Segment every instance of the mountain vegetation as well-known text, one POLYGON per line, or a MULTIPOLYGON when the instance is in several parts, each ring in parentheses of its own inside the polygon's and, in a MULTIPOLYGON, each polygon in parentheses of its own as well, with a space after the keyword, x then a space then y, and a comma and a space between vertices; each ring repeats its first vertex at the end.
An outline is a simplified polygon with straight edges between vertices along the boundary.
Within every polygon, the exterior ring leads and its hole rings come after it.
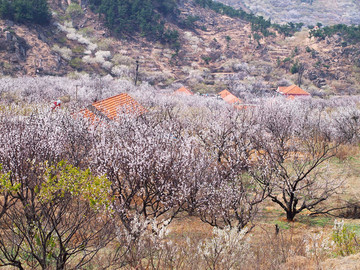
POLYGON ((359 1, 349 0, 276 0, 220 0, 218 1, 236 8, 241 8, 250 13, 268 18, 277 23, 286 23, 290 22, 297 23, 303 23, 306 25, 313 25, 319 22, 323 23, 324 25, 345 24, 349 25, 356 24, 354 25, 360 24, 360 5, 359 1))
POLYGON ((49 24, 51 17, 50 11, 48 7, 47 0, 0 0, 0 18, 10 20, 21 23, 31 23, 40 24, 44 25, 49 24))
POLYGON ((309 28, 311 29, 310 34, 311 37, 315 37, 317 38, 324 39, 327 37, 331 37, 335 35, 339 35, 343 37, 344 37, 345 41, 352 44, 360 42, 360 25, 356 26, 354 25, 348 26, 344 24, 339 24, 335 25, 322 27, 318 27, 318 29, 314 29, 313 25, 309 28))
POLYGON ((144 0, 146 1, 138 0, 90 0, 89 2, 94 11, 105 16, 105 24, 115 35, 126 35, 130 36, 135 33, 139 33, 145 36, 150 37, 154 40, 159 40, 163 42, 176 43, 178 38, 178 35, 176 31, 166 28, 163 16, 177 17, 178 12, 176 0, 144 0))
POLYGON ((269 30, 271 26, 271 24, 270 20, 266 20, 261 16, 256 16, 252 14, 247 13, 241 9, 235 9, 231 6, 225 5, 219 2, 211 0, 195 0, 195 3, 202 7, 211 9, 218 13, 223 14, 229 16, 233 18, 239 18, 244 20, 250 22, 252 26, 252 30, 256 32, 261 32, 265 37, 270 35, 271 34, 269 30))

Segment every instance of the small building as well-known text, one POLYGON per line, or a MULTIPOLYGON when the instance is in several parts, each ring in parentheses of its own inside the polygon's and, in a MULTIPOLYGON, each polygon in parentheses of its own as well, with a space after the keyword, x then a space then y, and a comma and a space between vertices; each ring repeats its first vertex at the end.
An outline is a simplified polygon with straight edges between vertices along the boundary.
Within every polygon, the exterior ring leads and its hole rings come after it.
POLYGON ((302 89, 296 85, 293 85, 289 86, 284 86, 286 87, 280 86, 278 87, 277 92, 282 95, 290 99, 301 98, 307 98, 311 97, 310 93, 302 89))
POLYGON ((178 94, 190 96, 194 95, 194 93, 187 89, 188 88, 182 87, 178 89, 173 93, 178 94))
POLYGON ((238 105, 243 103, 243 101, 234 95, 229 91, 227 90, 222 90, 218 95, 227 103, 231 105, 238 105))
POLYGON ((227 90, 222 90, 224 91, 221 91, 218 95, 223 99, 228 95, 232 93, 227 90))
POLYGON ((226 96, 222 99, 229 104, 233 105, 237 105, 243 103, 243 101, 234 95, 232 94, 230 94, 226 96))
POLYGON ((145 108, 129 95, 124 93, 118 95, 99 101, 95 102, 79 112, 79 114, 86 118, 90 119, 91 121, 112 120, 117 120, 121 114, 128 114, 136 116, 139 116, 143 114, 147 111, 145 108))

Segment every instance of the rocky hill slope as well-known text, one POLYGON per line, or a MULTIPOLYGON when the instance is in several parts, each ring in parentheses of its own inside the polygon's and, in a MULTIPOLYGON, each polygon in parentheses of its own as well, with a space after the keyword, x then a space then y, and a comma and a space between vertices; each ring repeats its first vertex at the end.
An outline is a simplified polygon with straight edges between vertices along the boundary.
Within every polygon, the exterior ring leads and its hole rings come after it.
POLYGON ((272 21, 280 23, 293 22, 302 22, 306 25, 314 25, 319 22, 325 25, 334 24, 360 24, 360 2, 355 0, 219 0, 219 1, 237 8, 243 8, 258 15, 261 15, 271 19, 272 21))
POLYGON ((96 75, 109 75, 130 80, 134 79, 137 64, 139 68, 140 80, 161 87, 182 84, 202 93, 211 93, 227 88, 245 99, 268 93, 280 84, 296 83, 299 78, 299 67, 303 68, 302 86, 315 94, 339 94, 360 92, 360 59, 359 46, 346 43, 342 37, 337 35, 321 40, 310 38, 307 30, 297 33, 292 37, 286 37, 271 30, 275 34, 265 38, 256 39, 249 22, 219 14, 213 11, 196 6, 193 1, 181 1, 179 20, 195 18, 190 26, 184 26, 168 19, 165 25, 179 32, 180 49, 178 51, 168 45, 151 41, 140 35, 118 39, 113 37, 100 18, 85 5, 81 7, 69 1, 50 1, 53 14, 53 20, 51 26, 18 25, 8 21, 0 21, 0 72, 4 75, 29 75, 34 76, 74 74, 80 72, 84 72, 96 75))

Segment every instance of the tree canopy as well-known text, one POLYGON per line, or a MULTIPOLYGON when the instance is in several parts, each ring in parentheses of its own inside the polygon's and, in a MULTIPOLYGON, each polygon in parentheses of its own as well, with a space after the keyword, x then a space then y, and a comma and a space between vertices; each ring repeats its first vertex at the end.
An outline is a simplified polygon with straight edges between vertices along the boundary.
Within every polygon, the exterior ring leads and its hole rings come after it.
POLYGON ((319 29, 312 29, 310 32, 310 36, 313 36, 321 39, 325 39, 326 37, 330 37, 336 34, 337 34, 341 35, 344 39, 345 40, 350 43, 359 43, 360 41, 360 25, 356 26, 355 25, 349 26, 348 26, 344 24, 339 24, 331 26, 326 26, 322 28, 321 29, 322 24, 318 24, 319 29))
MULTIPOLYGON (((161 15, 166 16, 176 16, 177 12, 177 4, 175 0, 94 0, 90 0, 90 4, 93 10, 104 16, 106 26, 113 31, 114 34, 119 35, 129 35, 138 32, 142 35, 165 42, 169 42, 168 37, 174 37, 170 31, 165 28, 161 15)), ((175 35, 175 40, 170 39, 170 43, 176 41, 178 35, 175 35)))
POLYGON ((44 25, 50 23, 51 15, 49 10, 48 5, 46 0, 0 0, 0 18, 12 20, 19 23, 34 23, 44 25))

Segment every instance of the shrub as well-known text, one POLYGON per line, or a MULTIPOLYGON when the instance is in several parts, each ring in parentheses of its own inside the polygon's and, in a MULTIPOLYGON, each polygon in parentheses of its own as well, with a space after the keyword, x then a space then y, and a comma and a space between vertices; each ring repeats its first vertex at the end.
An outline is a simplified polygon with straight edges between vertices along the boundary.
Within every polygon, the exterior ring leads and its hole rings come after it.
POLYGON ((282 62, 284 63, 292 61, 291 60, 291 58, 290 57, 286 57, 282 62))
POLYGON ((290 69, 290 72, 293 74, 295 74, 299 72, 300 65, 299 65, 298 61, 292 65, 290 69))
POLYGON ((67 14, 73 18, 73 17, 77 17, 83 15, 84 13, 80 5, 76 3, 71 3, 66 10, 66 14, 67 14))
POLYGON ((113 66, 113 64, 111 62, 107 61, 106 61, 102 63, 102 67, 106 70, 110 71, 113 66))
POLYGON ((111 69, 113 65, 112 63, 108 61, 111 57, 111 52, 109 51, 99 51, 95 53, 95 57, 93 57, 89 55, 84 56, 83 59, 86 63, 94 64, 95 63, 99 63, 104 68, 108 70, 110 70, 111 69))
POLYGON ((129 77, 131 73, 131 71, 128 66, 124 65, 117 65, 112 68, 111 72, 114 76, 121 77, 129 77))
POLYGON ((249 243, 245 240, 245 236, 247 232, 247 228, 240 231, 235 227, 231 229, 228 227, 221 229, 214 227, 213 232, 213 237, 204 241, 200 242, 199 247, 199 252, 201 256, 206 263, 208 269, 240 269, 244 262, 251 256, 250 247, 249 243))
POLYGON ((212 59, 211 57, 207 56, 202 56, 202 60, 204 60, 204 62, 208 65, 212 59))
POLYGON ((335 251, 337 255, 343 256, 347 256, 356 253, 356 252, 358 248, 356 242, 355 236, 356 236, 354 231, 350 229, 347 225, 344 225, 344 221, 336 221, 335 219, 332 235, 332 240, 334 241, 335 251))
POLYGON ((96 58, 89 55, 87 55, 83 57, 83 61, 86 63, 90 64, 94 64, 97 63, 96 60, 96 58))
POLYGON ((187 28, 191 28, 189 29, 195 28, 195 22, 199 20, 200 18, 198 16, 188 15, 184 21, 183 20, 183 25, 187 28))
POLYGON ((84 47, 80 46, 77 46, 73 48, 72 51, 74 53, 79 54, 83 54, 85 50, 84 47))
POLYGON ((133 64, 134 64, 135 60, 130 57, 120 54, 115 54, 113 58, 113 61, 118 65, 122 65, 129 66, 133 64))
POLYGON ((75 58, 73 59, 69 62, 69 63, 72 68, 79 70, 81 70, 83 65, 83 61, 79 58, 75 58))
POLYGON ((53 51, 58 52, 61 56, 63 58, 68 61, 70 61, 72 57, 72 53, 73 53, 71 49, 66 47, 59 47, 58 45, 54 45, 54 47, 52 49, 53 51))
POLYGON ((79 30, 79 31, 82 35, 87 37, 91 37, 93 36, 95 31, 94 30, 93 28, 86 27, 79 30))
POLYGON ((98 61, 98 62, 102 62, 110 58, 111 58, 111 52, 109 51, 97 51, 95 54, 95 56, 98 61))
POLYGON ((113 41, 111 39, 105 38, 103 39, 101 39, 97 44, 100 50, 107 51, 108 51, 113 41))

